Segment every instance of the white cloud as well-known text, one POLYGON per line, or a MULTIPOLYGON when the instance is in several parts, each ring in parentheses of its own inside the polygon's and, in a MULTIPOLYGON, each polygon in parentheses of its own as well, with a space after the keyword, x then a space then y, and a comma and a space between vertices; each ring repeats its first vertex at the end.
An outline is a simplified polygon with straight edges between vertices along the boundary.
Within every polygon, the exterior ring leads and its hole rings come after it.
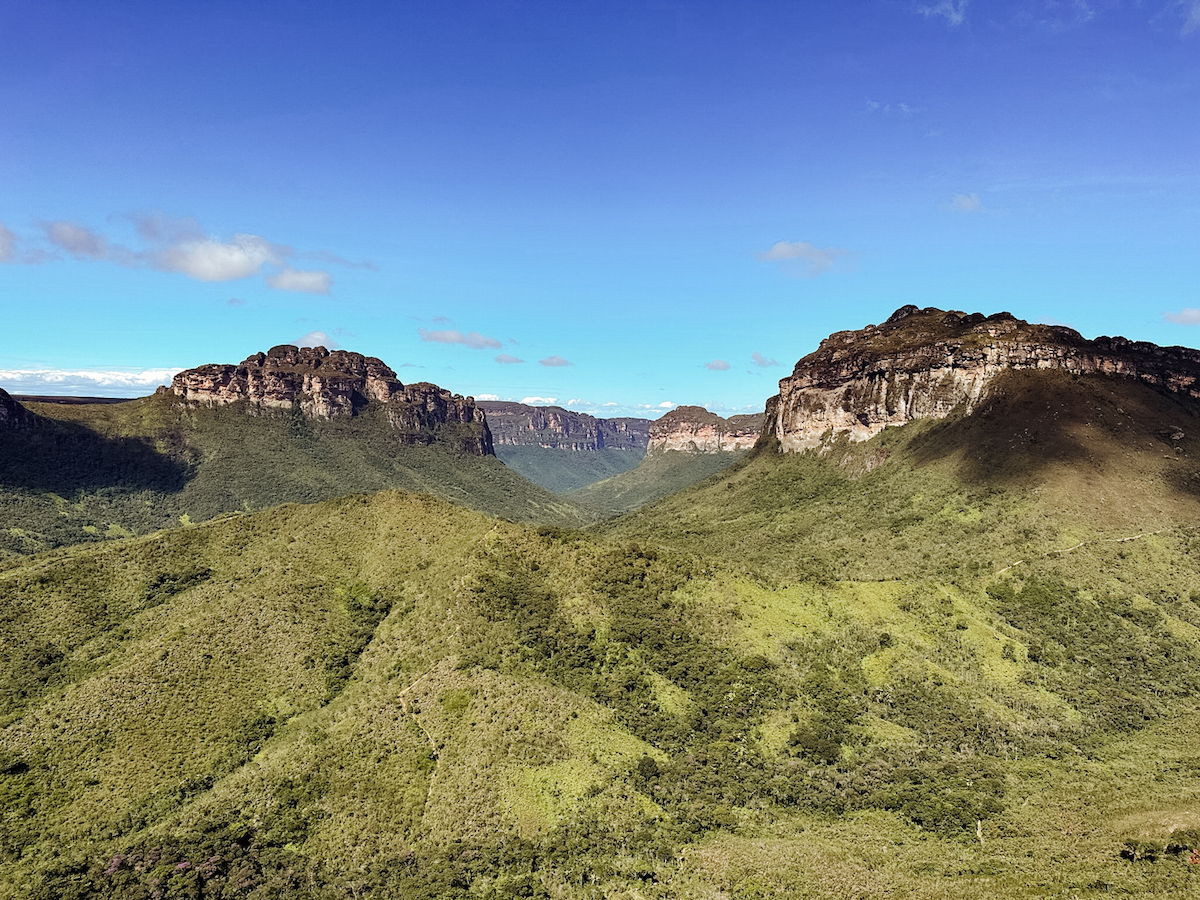
POLYGON ((150 254, 151 263, 157 268, 167 271, 181 273, 197 280, 206 282, 234 280, 258 274, 265 264, 282 265, 284 258, 291 250, 273 244, 260 236, 249 234, 236 234, 228 243, 211 238, 186 240, 150 254))
POLYGON ((321 270, 304 271, 285 268, 282 271, 266 278, 266 283, 268 287, 278 290, 328 295, 332 286, 332 278, 330 274, 321 270))
POLYGON ((494 394, 479 394, 475 396, 475 400, 484 401, 496 401, 500 400, 499 396, 494 394))
POLYGON ((969 214, 979 212, 983 209, 982 203, 977 193, 957 193, 948 201, 942 205, 943 208, 951 211, 969 214))
POLYGON ((658 408, 663 409, 668 409, 672 408, 677 405, 673 402, 667 401, 658 404, 658 408))
POLYGON ((160 385, 168 384, 182 368, 155 368, 138 370, 112 370, 0 369, 0 386, 12 394, 40 394, 56 396, 90 396, 127 397, 147 395, 160 385))
POLYGON ((768 367, 777 366, 778 362, 773 358, 768 358, 756 351, 751 354, 751 358, 754 364, 759 367, 768 367))
POLYGON ((715 371, 725 371, 730 369, 730 363, 721 359, 715 359, 704 364, 707 369, 715 371))
POLYGON ((523 359, 507 354, 501 353, 494 358, 494 361, 501 364, 515 364, 524 363, 523 359))
POLYGON ((768 251, 758 254, 759 259, 767 261, 775 261, 787 264, 798 264, 801 270, 800 274, 806 277, 815 277, 833 268, 838 259, 849 255, 849 251, 838 247, 819 248, 808 242, 778 241, 768 251))
POLYGON ((552 405, 557 402, 557 398, 551 397, 542 397, 533 396, 523 398, 520 403, 528 405, 552 405))
POLYGON ((328 334, 322 331, 311 331, 291 342, 299 347, 313 347, 322 346, 330 350, 339 349, 340 345, 328 334))
POLYGON ((539 360, 540 365, 551 367, 560 367, 569 366, 573 365, 569 361, 562 357, 557 355, 552 355, 539 360))
POLYGON ((14 262, 16 257, 16 235, 0 222, 0 263, 14 262))
POLYGON ((109 255, 108 242, 103 236, 92 230, 74 223, 65 221, 56 221, 43 224, 47 238, 52 244, 77 258, 104 259, 109 255))
POLYGON ((503 346, 501 342, 494 338, 484 336, 477 332, 470 332, 464 333, 457 330, 435 330, 419 329, 418 333, 422 341, 449 344, 460 344, 473 349, 499 349, 503 346))
POLYGON ((965 20, 965 15, 969 0, 941 0, 937 3, 929 6, 921 6, 917 9, 927 18, 935 16, 944 17, 950 25, 956 26, 962 24, 965 20))
POLYGON ((1182 325, 1200 325, 1200 308, 1184 308, 1178 312, 1169 312, 1164 315, 1165 320, 1172 323, 1182 325))

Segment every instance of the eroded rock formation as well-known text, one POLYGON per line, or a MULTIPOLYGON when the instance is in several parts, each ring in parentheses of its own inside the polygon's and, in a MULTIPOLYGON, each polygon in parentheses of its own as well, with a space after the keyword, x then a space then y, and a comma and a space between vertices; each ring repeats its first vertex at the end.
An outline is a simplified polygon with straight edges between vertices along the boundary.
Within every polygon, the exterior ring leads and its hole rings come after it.
POLYGON ((485 415, 471 397, 463 397, 429 383, 402 384, 393 370, 377 358, 347 351, 282 345, 251 356, 238 365, 208 364, 176 374, 170 389, 162 389, 189 405, 212 407, 244 402, 250 414, 297 408, 306 416, 317 419, 352 418, 374 401, 385 406, 389 423, 411 442, 430 442, 441 438, 448 427, 454 426, 453 442, 478 455, 492 455, 492 442, 485 415))
POLYGON ((649 452, 679 451, 712 453, 745 450, 754 446, 759 436, 761 415, 741 415, 726 419, 699 406, 680 406, 667 413, 651 424, 649 438, 649 452))
POLYGON ((990 382, 1003 371, 1014 369, 1052 369, 1078 374, 1107 374, 1133 378, 1200 398, 1200 351, 1179 347, 1166 347, 1114 337, 1086 338, 1064 326, 1030 324, 1004 312, 989 316, 906 306, 898 310, 882 325, 836 333, 822 341, 818 349, 798 362, 791 376, 780 380, 780 393, 768 401, 764 433, 777 439, 783 452, 818 448, 842 433, 855 441, 867 440, 887 427, 922 418, 942 418, 961 405, 968 413, 984 394, 990 382))
POLYGON ((485 411, 495 444, 499 446, 531 446, 570 451, 593 451, 605 449, 632 450, 642 454, 646 450, 651 420, 635 418, 599 418, 554 406, 540 407, 505 401, 479 401, 478 405, 485 411))

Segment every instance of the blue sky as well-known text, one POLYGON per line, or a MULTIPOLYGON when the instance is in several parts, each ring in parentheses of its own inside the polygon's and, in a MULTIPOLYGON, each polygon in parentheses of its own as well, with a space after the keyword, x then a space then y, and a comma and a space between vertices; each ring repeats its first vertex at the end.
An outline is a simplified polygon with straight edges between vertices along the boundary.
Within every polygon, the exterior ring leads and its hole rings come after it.
POLYGON ((461 393, 548 401, 599 414, 656 416, 673 404, 698 403, 724 414, 759 409, 784 375, 828 333, 881 321, 906 302, 1064 323, 1083 331, 1196 347, 1200 329, 1200 0, 1082 0, 810 2, 488 2, 322 3, 0 2, 0 385, 11 392, 142 395, 177 368, 236 361, 275 344, 318 341, 381 357, 406 381, 430 380, 461 393))

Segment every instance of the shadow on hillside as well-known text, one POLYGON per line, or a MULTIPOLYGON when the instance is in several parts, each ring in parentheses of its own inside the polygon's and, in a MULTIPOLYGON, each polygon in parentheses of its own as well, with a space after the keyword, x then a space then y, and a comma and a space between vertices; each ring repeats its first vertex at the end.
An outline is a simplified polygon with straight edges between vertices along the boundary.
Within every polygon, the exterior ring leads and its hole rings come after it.
POLYGON ((0 487, 34 492, 53 493, 67 498, 80 491, 106 490, 121 492, 153 491, 161 493, 182 491, 190 476, 190 468, 184 460, 161 453, 145 439, 126 437, 106 437, 84 426, 73 423, 40 419, 31 427, 0 434, 0 487))
MULTIPOLYGON (((1163 456, 1175 454, 1180 441, 1171 441, 1171 435, 1183 429, 1185 445, 1200 433, 1200 421, 1194 401, 1123 376, 1074 376, 1059 372, 1008 372, 994 382, 987 398, 969 415, 955 415, 916 436, 909 447, 917 463, 930 463, 949 458, 959 459, 959 477, 970 483, 1035 481, 1049 466, 1068 466, 1099 471, 1114 463, 1124 467, 1157 468, 1163 456)), ((1195 485, 1185 489, 1197 493, 1195 485)))

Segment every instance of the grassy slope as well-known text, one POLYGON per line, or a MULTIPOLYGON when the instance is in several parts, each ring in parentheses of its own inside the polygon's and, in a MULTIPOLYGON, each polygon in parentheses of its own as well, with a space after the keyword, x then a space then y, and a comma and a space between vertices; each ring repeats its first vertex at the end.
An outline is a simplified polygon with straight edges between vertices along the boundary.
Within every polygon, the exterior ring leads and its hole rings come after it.
POLYGON ((399 488, 427 492, 512 520, 566 523, 579 522, 580 513, 571 503, 527 482, 495 459, 472 456, 456 451, 450 429, 438 444, 427 446, 402 444, 377 408, 351 421, 320 422, 290 415, 247 416, 238 408, 183 410, 158 396, 116 405, 30 404, 32 410, 53 420, 34 430, 0 436, 0 553, 27 552, 51 546, 145 532, 189 521, 201 521, 223 512, 264 508, 282 502, 319 500, 352 492, 399 488))
POLYGON ((695 453, 669 451, 646 455, 635 468, 572 492, 570 498, 604 516, 619 515, 679 491, 728 467, 743 457, 743 453, 695 453))
POLYGON ((496 455, 504 464, 539 486, 556 493, 565 493, 630 470, 638 465, 642 457, 638 450, 604 449, 596 451, 570 451, 552 448, 519 446, 497 446, 496 455))

